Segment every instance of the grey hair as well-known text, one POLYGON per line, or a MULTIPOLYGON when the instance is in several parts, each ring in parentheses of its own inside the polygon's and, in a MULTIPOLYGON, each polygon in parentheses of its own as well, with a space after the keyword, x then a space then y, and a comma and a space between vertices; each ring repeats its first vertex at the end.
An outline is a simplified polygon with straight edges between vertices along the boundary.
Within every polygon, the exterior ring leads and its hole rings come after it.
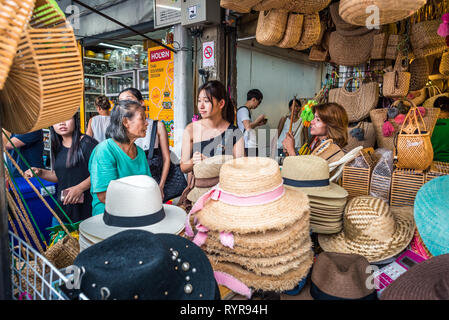
POLYGON ((106 138, 111 138, 115 140, 120 143, 129 143, 130 141, 127 132, 128 132, 126 128, 123 123, 124 118, 132 119, 137 111, 141 108, 144 109, 140 104, 134 101, 119 101, 111 113, 110 118, 110 123, 107 129, 105 134, 106 138))

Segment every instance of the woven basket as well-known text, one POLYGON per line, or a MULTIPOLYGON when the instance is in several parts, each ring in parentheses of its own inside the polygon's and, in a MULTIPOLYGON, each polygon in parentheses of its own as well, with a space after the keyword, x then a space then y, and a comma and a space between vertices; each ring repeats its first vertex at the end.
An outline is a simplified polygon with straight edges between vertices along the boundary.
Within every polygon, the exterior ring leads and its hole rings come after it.
POLYGON ((404 169, 396 168, 393 170, 392 181, 390 199, 390 206, 414 206, 415 197, 419 189, 424 185, 425 181, 425 174, 423 171, 419 171, 411 169, 404 169))
POLYGON ((331 0, 290 0, 285 4, 283 8, 289 11, 294 12, 309 14, 316 13, 324 9, 330 4, 331 0))
POLYGON ((401 98, 407 96, 408 92, 409 92, 411 75, 409 72, 406 72, 407 68, 402 66, 403 59, 408 59, 399 55, 398 55, 392 72, 387 72, 384 74, 383 91, 383 97, 397 98, 397 97, 401 98))
POLYGON ((355 78, 348 78, 341 88, 331 89, 329 92, 329 102, 340 104, 347 112, 349 122, 357 122, 364 119, 369 115, 370 111, 376 107, 378 103, 379 93, 379 87, 378 83, 374 82, 362 83, 362 79, 359 79, 360 87, 356 90, 352 92, 347 91, 346 87, 350 80, 351 82, 355 78))
POLYGON ((429 68, 427 60, 424 58, 418 58, 413 60, 410 64, 409 69, 411 76, 410 82, 410 86, 409 90, 414 91, 419 90, 425 87, 428 81, 430 71, 429 68))
POLYGON ((384 59, 385 57, 388 42, 389 34, 387 33, 378 33, 380 34, 375 34, 373 37, 373 44, 371 52, 371 59, 384 59))
POLYGON ((414 102, 414 104, 418 106, 422 106, 422 105, 426 99, 427 93, 425 86, 419 90, 411 91, 410 91, 407 96, 408 99, 414 102))
POLYGON ((303 30, 303 26, 304 16, 301 14, 293 13, 289 13, 287 25, 285 33, 283 39, 277 45, 278 47, 285 48, 291 48, 295 46, 299 42, 303 30))
POLYGON ((389 34, 387 46, 385 53, 385 59, 390 60, 396 60, 397 57, 399 52, 399 48, 405 41, 405 35, 391 34, 390 36, 389 34))
POLYGON ((286 3, 290 1, 287 0, 263 0, 253 7, 252 10, 259 11, 267 11, 273 9, 280 9, 285 6, 286 3))
POLYGON ((390 152, 391 157, 383 157, 379 160, 374 168, 371 176, 370 189, 370 195, 383 200, 388 204, 390 200, 390 194, 391 184, 393 169, 393 161, 392 152, 390 152))
POLYGON ((426 182, 428 182, 435 178, 447 175, 449 175, 449 163, 444 162, 434 161, 431 165, 429 169, 426 173, 425 183, 426 182))
POLYGON ((447 93, 443 93, 432 96, 429 98, 423 103, 423 107, 428 108, 433 108, 434 106, 435 100, 440 97, 445 96, 445 97, 449 97, 449 92, 447 93))
POLYGON ((288 12, 284 10, 273 9, 269 11, 260 11, 259 16, 256 33, 256 38, 257 42, 263 45, 268 46, 273 46, 279 43, 283 39, 285 31, 287 24, 288 16, 288 12))
POLYGON ((433 150, 431 140, 431 134, 427 129, 424 121, 416 106, 410 101, 412 105, 401 127, 397 140, 397 145, 395 149, 395 155, 397 159, 396 167, 403 168, 421 170, 426 170, 431 164, 433 160, 433 150))
POLYGON ((65 236, 65 237, 49 248, 45 253, 45 257, 54 265, 59 269, 61 269, 72 265, 75 259, 78 255, 80 251, 80 246, 78 241, 74 238, 69 236, 65 236))
POLYGON ((441 22, 440 20, 430 20, 426 21, 423 21, 412 25, 411 30, 411 34, 410 39, 413 50, 426 48, 433 47, 438 47, 445 46, 445 38, 438 35, 437 31, 441 22))
POLYGON ((446 49, 447 49, 446 45, 442 45, 438 46, 430 46, 425 48, 419 49, 414 49, 413 52, 415 58, 421 58, 428 57, 433 55, 440 54, 446 49))
POLYGON ((441 58, 441 61, 439 67, 439 72, 444 75, 447 76, 449 76, 449 52, 444 52, 441 58))
POLYGON ((370 185, 370 180, 372 171, 375 165, 375 162, 370 154, 363 150, 362 150, 357 158, 351 162, 345 165, 342 176, 342 186, 348 193, 348 197, 355 197, 363 195, 369 195, 370 185))
POLYGON ((375 132, 374 130, 374 126, 372 122, 364 121, 360 121, 353 127, 348 127, 348 143, 343 149, 343 151, 348 152, 360 146, 364 148, 374 148, 376 140, 375 132), (351 131, 357 128, 363 129, 364 140, 360 141, 358 139, 351 135, 351 131))
POLYGON ((220 0, 220 6, 227 9, 242 13, 248 13, 251 11, 252 7, 256 6, 262 0, 220 0))
POLYGON ((356 0, 341 0, 340 3, 339 13, 345 21, 354 25, 364 26, 372 19, 372 11, 366 9, 370 6, 376 6, 379 10, 379 24, 381 25, 393 23, 404 19, 410 16, 426 4, 426 0, 362 0, 364 1, 356 0))
POLYGON ((320 36, 321 32, 321 26, 319 14, 315 12, 315 14, 304 14, 303 31, 300 40, 292 49, 300 51, 309 48, 316 43, 320 36))
POLYGON ((344 36, 337 32, 332 32, 330 36, 329 47, 329 52, 332 62, 339 65, 348 66, 357 66, 368 61, 370 57, 373 43, 374 32, 371 32, 362 36, 344 36))
POLYGON ((329 51, 323 48, 319 45, 313 45, 311 49, 309 55, 309 60, 319 62, 325 62, 329 60, 329 51))
POLYGON ((9 131, 16 133, 25 133, 48 127, 56 123, 69 119, 76 113, 80 106, 83 94, 83 70, 81 58, 72 28, 67 26, 64 13, 46 1, 37 1, 29 26, 23 33, 14 62, 4 88, 0 93, 0 99, 4 106, 11 106, 1 108, 0 113, 4 127, 9 131))
MULTIPOLYGON (((382 109, 377 109, 370 111, 370 117, 374 127, 374 130, 378 147, 381 148, 388 149, 392 151, 394 150, 394 139, 393 135, 389 137, 385 137, 383 134, 382 127, 387 116, 388 108, 380 108, 382 109)), ((399 126, 391 119, 387 120, 392 124, 395 129, 395 133, 399 130, 399 126)))
POLYGON ((4 85, 14 58, 21 35, 28 22, 34 7, 34 0, 0 0, 0 30, 2 31, 0 35, 0 90, 3 89, 4 85))

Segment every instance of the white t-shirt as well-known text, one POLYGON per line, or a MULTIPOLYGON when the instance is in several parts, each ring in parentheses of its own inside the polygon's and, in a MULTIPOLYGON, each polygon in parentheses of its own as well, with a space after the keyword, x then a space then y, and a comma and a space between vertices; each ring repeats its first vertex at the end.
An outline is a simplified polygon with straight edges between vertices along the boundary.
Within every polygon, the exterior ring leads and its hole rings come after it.
POLYGON ((237 123, 238 127, 244 134, 245 149, 246 148, 256 148, 257 146, 257 142, 256 133, 254 129, 252 129, 245 131, 245 127, 244 126, 243 121, 247 120, 251 122, 251 115, 249 109, 245 107, 242 107, 238 109, 237 114, 237 123))

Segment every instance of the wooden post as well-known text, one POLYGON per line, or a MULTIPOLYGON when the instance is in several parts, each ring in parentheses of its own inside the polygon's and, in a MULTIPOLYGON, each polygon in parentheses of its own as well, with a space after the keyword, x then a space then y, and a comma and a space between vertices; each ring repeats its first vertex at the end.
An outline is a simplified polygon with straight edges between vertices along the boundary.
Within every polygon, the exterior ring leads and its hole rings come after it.
POLYGON ((296 102, 297 96, 295 95, 293 100, 291 116, 290 121, 289 133, 292 133, 292 129, 293 119, 296 107, 296 102))

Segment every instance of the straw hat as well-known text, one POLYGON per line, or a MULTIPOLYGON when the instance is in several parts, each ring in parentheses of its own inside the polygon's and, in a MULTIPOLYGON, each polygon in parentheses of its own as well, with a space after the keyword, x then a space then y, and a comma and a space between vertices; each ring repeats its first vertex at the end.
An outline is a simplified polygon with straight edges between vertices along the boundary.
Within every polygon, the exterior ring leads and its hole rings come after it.
POLYGON ((351 199, 346 207, 345 211, 343 224, 344 228, 341 233, 334 235, 319 235, 318 240, 320 245, 324 251, 359 254, 365 256, 371 262, 375 262, 387 259, 396 255, 406 248, 413 236, 415 227, 413 217, 413 207, 394 207, 390 208, 383 200, 368 196, 362 196, 351 199))
POLYGON ((283 164, 282 175, 286 189, 293 190, 300 190, 306 194, 317 197, 321 197, 323 201, 327 201, 322 198, 340 199, 345 198, 349 195, 346 190, 334 183, 329 182, 329 167, 328 162, 320 157, 309 155, 303 156, 285 157, 283 164))
POLYGON ((324 252, 318 255, 312 269, 311 278, 311 285, 310 292, 313 298, 317 300, 377 300, 376 290, 367 288, 366 283, 370 276, 367 270, 370 265, 367 259, 361 255, 353 254, 347 254, 331 252, 324 252))
POLYGON ((153 178, 143 175, 131 176, 111 181, 108 187, 106 194, 105 213, 94 216, 81 222, 79 229, 80 233, 84 234, 85 238, 89 236, 94 237, 89 239, 105 239, 119 232, 129 229, 139 229, 155 233, 163 233, 178 234, 183 230, 186 217, 186 212, 182 209, 176 206, 162 204, 161 194, 158 184, 153 178))
POLYGON ((266 204, 250 206, 246 205, 244 198, 253 196, 276 190, 283 182, 277 162, 271 158, 253 157, 243 157, 226 162, 221 168, 218 189, 242 199, 241 205, 229 204, 219 200, 209 199, 197 214, 198 221, 212 231, 223 231, 243 234, 255 232, 261 232, 274 229, 280 230, 294 223, 303 217, 309 209, 307 196, 300 191, 285 188, 280 197, 266 204))
POLYGON ((423 185, 418 192, 415 199, 414 216, 419 234, 424 242, 425 246, 433 256, 436 256, 449 253, 449 210, 448 212, 449 202, 448 192, 449 186, 449 176, 441 176, 430 181, 423 185))
POLYGON ((347 22, 340 16, 339 11, 339 7, 340 3, 337 2, 330 5, 329 8, 332 20, 336 27, 336 31, 343 36, 360 36, 371 32, 371 30, 363 26, 363 27, 351 24, 347 22))
POLYGON ((418 264, 403 274, 385 289, 382 293, 380 299, 383 300, 449 300, 449 254, 445 254, 437 257, 433 257, 418 264))
POLYGON ((191 190, 187 196, 187 199, 195 203, 201 196, 207 192, 214 186, 219 183, 219 175, 221 167, 225 162, 233 159, 233 155, 218 155, 204 160, 194 165, 193 169, 193 173, 195 178, 195 187, 191 190))

